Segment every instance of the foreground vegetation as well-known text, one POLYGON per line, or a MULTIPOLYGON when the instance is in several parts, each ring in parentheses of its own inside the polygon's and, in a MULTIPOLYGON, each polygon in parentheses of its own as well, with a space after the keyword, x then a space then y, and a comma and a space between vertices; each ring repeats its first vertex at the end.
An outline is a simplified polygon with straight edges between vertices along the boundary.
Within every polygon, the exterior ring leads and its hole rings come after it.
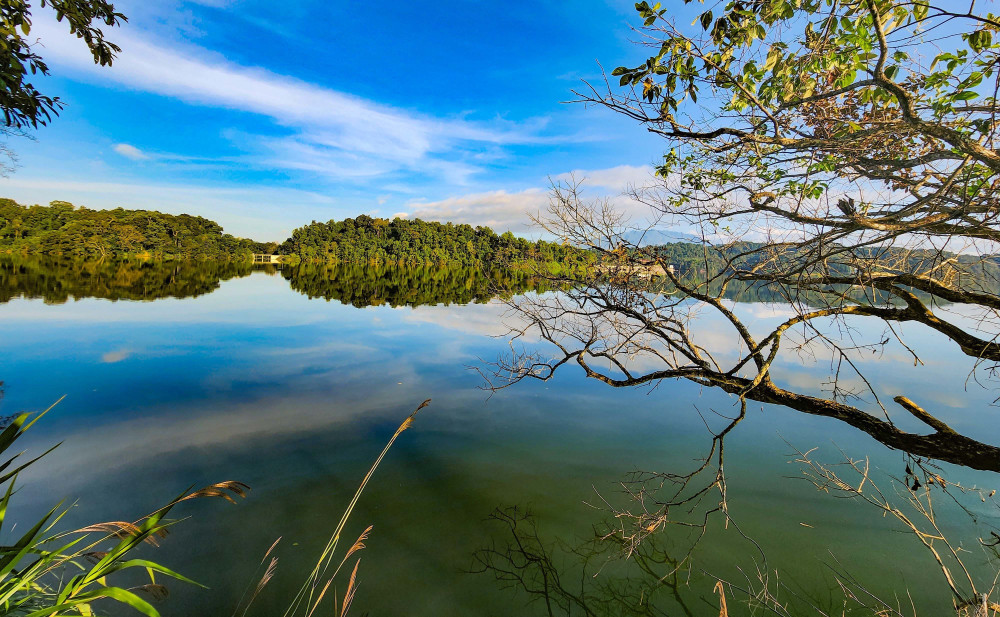
MULTIPOLYGON (((196 582, 156 562, 136 556, 144 544, 157 547, 176 521, 166 517, 181 502, 218 496, 233 503, 247 495, 250 487, 238 481, 222 481, 182 495, 138 520, 101 522, 69 531, 57 529, 62 518, 68 514, 71 507, 58 504, 36 521, 14 521, 31 526, 21 535, 10 535, 14 527, 2 528, 12 518, 10 508, 18 475, 54 449, 23 463, 22 453, 8 453, 23 435, 52 408, 38 414, 24 413, 8 419, 0 432, 0 527, 11 538, 0 545, 0 615, 24 615, 31 617, 70 615, 89 617, 103 613, 109 602, 116 602, 149 617, 159 617, 160 613, 152 604, 170 595, 163 583, 165 578, 201 586, 196 582), (143 573, 148 581, 137 584, 131 573, 143 573)), ((431 402, 425 399, 396 429, 362 480, 298 592, 289 601, 284 617, 312 616, 321 605, 342 617, 347 614, 357 588, 360 560, 357 556, 373 527, 369 526, 347 550, 337 553, 343 531, 370 479, 400 434, 411 426, 417 413, 431 402), (331 590, 331 584, 353 559, 353 567, 342 598, 331 590)), ((255 600, 275 575, 278 559, 273 555, 280 542, 280 536, 265 553, 260 565, 268 564, 258 580, 251 583, 253 591, 240 599, 232 614, 247 615, 255 600)))
MULTIPOLYGON (((248 487, 240 482, 227 481, 182 494, 162 507, 136 521, 113 521, 94 524, 70 531, 57 530, 59 522, 71 509, 59 503, 36 521, 16 521, 5 531, 10 537, 0 548, 0 614, 45 617, 52 615, 94 615, 94 602, 116 601, 150 617, 158 617, 158 612, 149 602, 166 596, 166 588, 157 579, 170 578, 194 584, 191 580, 155 562, 134 556, 143 544, 155 546, 165 537, 172 522, 165 517, 181 502, 204 497, 221 497, 230 501, 245 496, 248 487), (148 582, 137 585, 121 586, 130 572, 147 574, 148 582), (10 535, 18 522, 28 529, 22 533, 10 535)), ((12 518, 10 508, 18 475, 45 455, 23 462, 22 453, 10 454, 16 442, 48 411, 37 414, 23 413, 8 420, 0 437, 0 486, 6 485, 0 498, 0 528, 12 518)))

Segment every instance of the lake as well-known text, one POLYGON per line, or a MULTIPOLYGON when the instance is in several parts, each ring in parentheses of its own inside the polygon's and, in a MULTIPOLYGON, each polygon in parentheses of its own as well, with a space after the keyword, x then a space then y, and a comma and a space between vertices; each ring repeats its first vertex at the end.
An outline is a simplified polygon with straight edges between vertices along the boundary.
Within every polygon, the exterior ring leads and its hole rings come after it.
MULTIPOLYGON (((352 614, 462 615, 546 615, 545 605, 479 571, 484 548, 506 546, 510 534, 490 515, 498 506, 530 510, 568 588, 608 598, 623 587, 600 588, 621 575, 634 582, 650 579, 634 558, 625 562, 598 553, 581 576, 580 563, 558 547, 582 545, 606 528, 608 506, 629 503, 621 483, 633 470, 680 473, 697 468, 724 416, 738 412, 736 398, 686 382, 667 381, 648 388, 614 389, 567 368, 549 382, 523 382, 491 394, 478 371, 509 350, 504 323, 517 323, 504 304, 491 298, 489 278, 457 270, 334 267, 298 271, 233 265, 178 264, 166 267, 0 261, 2 415, 45 408, 66 396, 26 437, 30 452, 63 443, 23 475, 8 519, 27 525, 62 499, 75 503, 63 526, 139 518, 189 488, 225 480, 241 480, 253 489, 236 507, 217 499, 185 503, 174 512, 184 517, 160 547, 142 553, 210 587, 206 590, 174 581, 158 609, 165 615, 231 615, 247 586, 257 582, 262 556, 279 536, 277 573, 247 614, 271 615, 284 611, 370 465, 401 421, 424 399, 433 399, 387 455, 353 514, 342 544, 347 546, 369 525, 375 526, 363 550, 352 614)), ((772 406, 750 404, 747 418, 725 441, 730 526, 714 517, 690 564, 654 592, 654 603, 670 614, 717 615, 714 575, 738 583, 758 569, 774 574, 804 602, 839 604, 836 578, 853 575, 875 593, 909 608, 910 596, 922 614, 947 614, 952 601, 939 571, 915 538, 873 508, 818 491, 803 479, 796 448, 828 463, 868 456, 886 493, 906 499, 883 475, 903 476, 904 457, 845 424, 772 406)), ((967 381, 968 360, 942 339, 924 365, 914 366, 901 347, 859 362, 888 397, 899 391, 938 410, 941 420, 988 443, 1000 443, 994 389, 967 381)), ((940 503, 940 524, 970 550, 969 562, 982 577, 992 574, 973 528, 953 504, 940 503)), ((817 393, 830 370, 823 362, 788 353, 776 365, 786 383, 817 393)), ((666 572, 697 534, 672 526, 653 539, 664 551, 654 573, 666 572)), ((737 305, 740 314, 761 328, 782 318, 785 307, 762 303, 737 305)), ((999 484, 995 474, 943 466, 951 478, 992 489, 999 484)), ((505 284, 520 293, 558 293, 529 278, 506 274, 505 284)), ((982 525, 1000 525, 995 503, 969 500, 982 525)), ((347 577, 335 583, 342 597, 347 577)))

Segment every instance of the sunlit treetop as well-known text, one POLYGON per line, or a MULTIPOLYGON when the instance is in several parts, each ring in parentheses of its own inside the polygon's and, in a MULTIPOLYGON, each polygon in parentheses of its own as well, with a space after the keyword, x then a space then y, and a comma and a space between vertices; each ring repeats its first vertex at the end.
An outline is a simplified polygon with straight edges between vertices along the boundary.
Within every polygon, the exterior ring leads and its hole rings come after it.
MULTIPOLYGON (((31 38, 32 14, 31 0, 4 0, 0 5, 0 82, 0 109, 2 109, 4 127, 17 130, 46 124, 63 107, 59 99, 41 93, 30 81, 32 75, 49 75, 48 66, 38 52, 40 45, 31 38)), ((106 40, 100 25, 115 27, 127 19, 123 14, 116 12, 113 4, 104 0, 38 0, 39 7, 52 9, 58 21, 67 23, 71 33, 83 40, 92 54, 95 63, 104 66, 111 65, 120 47, 106 40)))
POLYGON ((672 146, 658 172, 666 178, 679 173, 683 194, 674 205, 709 199, 717 205, 706 213, 714 221, 724 214, 770 212, 799 223, 818 223, 839 228, 920 232, 1000 240, 992 226, 997 210, 995 175, 1000 169, 996 140, 995 93, 1000 86, 996 37, 1000 19, 988 12, 955 12, 955 3, 886 0, 735 0, 701 12, 692 24, 678 24, 666 8, 641 2, 635 6, 644 23, 639 31, 656 52, 639 66, 614 69, 624 93, 592 91, 584 95, 642 122, 651 131, 668 138, 672 146), (864 193, 854 208, 810 212, 805 201, 831 197, 834 189, 864 193))

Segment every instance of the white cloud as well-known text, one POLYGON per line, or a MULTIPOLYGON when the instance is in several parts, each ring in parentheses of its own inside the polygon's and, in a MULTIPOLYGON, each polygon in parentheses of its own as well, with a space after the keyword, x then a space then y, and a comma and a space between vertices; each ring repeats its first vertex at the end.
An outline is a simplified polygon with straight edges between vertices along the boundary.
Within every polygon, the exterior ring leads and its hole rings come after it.
POLYGON ((119 143, 114 146, 114 151, 121 155, 134 160, 146 160, 150 159, 150 156, 141 150, 129 144, 119 143))
POLYGON ((574 180, 581 181, 585 187, 598 187, 619 192, 623 192, 631 187, 642 187, 655 182, 653 175, 654 171, 651 166, 636 166, 623 165, 615 167, 597 170, 577 170, 554 177, 557 182, 570 182, 574 180))
MULTIPOLYGON (((410 216, 427 220, 448 221, 488 226, 500 231, 524 232, 530 230, 538 231, 531 219, 532 215, 544 212, 548 206, 551 192, 549 188, 537 187, 515 192, 502 190, 469 194, 428 202, 418 201, 410 203, 410 216)), ((649 186, 654 181, 652 167, 623 165, 611 168, 592 170, 578 170, 557 175, 550 179, 556 183, 578 182, 582 200, 606 199, 625 213, 637 229, 644 229, 651 217, 648 207, 633 200, 623 193, 631 187, 649 186)))
POLYGON ((117 363, 123 361, 131 356, 132 352, 127 349, 119 349, 104 353, 101 357, 101 363, 117 363))
POLYGON ((271 164, 330 174, 336 177, 382 175, 395 170, 432 170, 448 179, 465 178, 479 169, 469 164, 485 146, 540 142, 537 131, 545 124, 541 119, 519 124, 499 120, 481 124, 458 118, 441 118, 385 105, 263 69, 237 65, 212 51, 195 46, 174 44, 168 47, 149 42, 149 34, 140 37, 133 28, 115 33, 115 39, 123 50, 111 69, 96 67, 85 46, 53 22, 39 19, 35 31, 44 43, 46 59, 53 65, 103 83, 111 81, 135 90, 176 98, 188 103, 229 109, 263 115, 291 131, 289 136, 260 142, 272 152, 271 164))
POLYGON ((433 202, 418 202, 411 204, 412 210, 410 216, 427 220, 442 221, 488 226, 497 230, 526 231, 532 226, 528 214, 538 212, 548 204, 548 192, 543 189, 533 188, 511 194, 504 190, 460 196, 433 202))

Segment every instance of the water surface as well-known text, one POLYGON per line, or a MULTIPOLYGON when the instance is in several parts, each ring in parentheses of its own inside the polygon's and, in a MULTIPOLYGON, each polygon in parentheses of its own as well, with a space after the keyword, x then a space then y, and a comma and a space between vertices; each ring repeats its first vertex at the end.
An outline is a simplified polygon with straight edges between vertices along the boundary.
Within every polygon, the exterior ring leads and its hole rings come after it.
MULTIPOLYGON (((619 482, 632 470, 676 471, 694 468, 710 443, 707 428, 738 410, 732 397, 685 382, 665 382, 645 389, 613 389, 565 369, 553 381, 524 383, 489 395, 477 370, 508 349, 503 322, 515 318, 490 297, 487 283, 466 271, 331 269, 304 272, 211 265, 61 267, 8 263, 1 269, 2 414, 41 409, 67 396, 28 436, 32 451, 61 440, 63 444, 22 478, 16 514, 22 525, 64 498, 77 503, 66 525, 138 517, 192 486, 235 478, 252 486, 250 498, 234 507, 220 501, 192 503, 164 545, 146 554, 210 586, 210 591, 173 583, 171 597, 159 607, 164 615, 230 615, 267 548, 281 535, 279 572, 250 614, 271 615, 284 607, 339 518, 362 475, 401 420, 424 399, 434 399, 397 443, 365 494, 345 535, 350 538, 375 525, 362 557, 354 614, 543 615, 545 607, 500 586, 489 575, 475 574, 474 551, 504 540, 503 529, 487 519, 494 508, 515 504, 534 511, 544 537, 582 543, 606 517, 602 503, 625 503, 619 482)), ((947 588, 913 538, 865 507, 818 492, 802 480, 792 452, 817 447, 824 460, 869 456, 880 470, 901 476, 904 458, 836 421, 757 404, 727 442, 730 512, 740 527, 715 525, 699 547, 689 586, 676 601, 667 589, 661 601, 696 614, 713 614, 713 583, 700 569, 732 578, 760 563, 761 546, 770 567, 811 597, 832 597, 832 565, 870 582, 874 589, 890 595, 908 592, 931 609, 949 610, 947 588)), ((872 358, 865 366, 885 395, 900 391, 941 411, 942 420, 989 443, 1000 442, 991 389, 955 386, 964 379, 965 356, 944 344, 923 367, 893 356, 872 358)), ((817 390, 830 367, 787 356, 778 366, 798 388, 817 390)), ((742 305, 740 311, 760 328, 782 317, 782 306, 742 305)), ((590 570, 586 584, 630 570, 614 564, 590 570)), ((956 470, 966 481, 997 485, 995 476, 956 470)), ((664 540, 683 545, 685 533, 671 530, 664 540)), ((525 280, 522 293, 548 293, 525 280)), ((981 516, 995 523, 996 512, 983 505, 981 516)), ((955 534, 969 534, 957 516, 955 534)))

